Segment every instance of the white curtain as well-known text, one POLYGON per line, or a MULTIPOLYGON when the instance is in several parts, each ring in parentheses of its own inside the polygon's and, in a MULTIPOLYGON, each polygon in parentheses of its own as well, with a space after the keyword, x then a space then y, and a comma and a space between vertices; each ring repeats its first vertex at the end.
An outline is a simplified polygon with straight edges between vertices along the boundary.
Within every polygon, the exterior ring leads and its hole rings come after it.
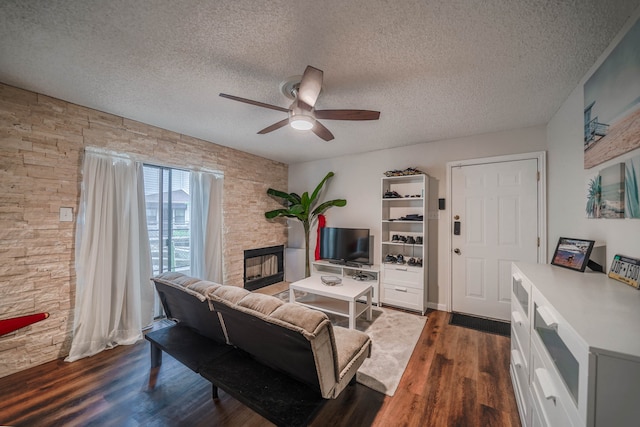
POLYGON ((191 231, 190 235, 191 257, 191 276, 219 283, 223 281, 222 232, 222 201, 223 179, 221 175, 204 172, 190 172, 190 179, 191 204, 190 217, 191 231))
POLYGON ((65 360, 70 362, 119 345, 132 344, 142 338, 142 329, 153 321, 153 288, 150 281, 151 273, 151 259, 147 228, 142 165, 125 156, 87 150, 84 159, 80 207, 77 218, 76 241, 76 303, 72 343, 69 355, 65 360))

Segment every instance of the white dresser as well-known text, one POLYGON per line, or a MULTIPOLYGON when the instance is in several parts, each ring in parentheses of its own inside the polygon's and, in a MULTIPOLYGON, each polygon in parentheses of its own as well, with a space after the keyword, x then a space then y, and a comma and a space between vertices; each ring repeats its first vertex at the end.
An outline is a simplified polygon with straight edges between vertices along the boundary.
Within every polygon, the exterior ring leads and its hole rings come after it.
POLYGON ((511 375, 521 420, 523 426, 640 426, 640 291, 608 278, 605 274, 589 272, 581 273, 555 266, 542 264, 514 263, 512 270, 512 300, 511 375))

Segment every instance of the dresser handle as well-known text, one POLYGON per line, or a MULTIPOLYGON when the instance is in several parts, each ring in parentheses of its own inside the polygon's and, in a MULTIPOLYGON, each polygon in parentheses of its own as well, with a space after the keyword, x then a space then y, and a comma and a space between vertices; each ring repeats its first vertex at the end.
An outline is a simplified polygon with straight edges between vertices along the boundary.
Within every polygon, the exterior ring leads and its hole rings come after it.
POLYGON ((537 378, 540 385, 541 390, 546 400, 552 400, 556 404, 557 393, 556 389, 551 379, 547 370, 542 368, 535 369, 535 374, 537 378))
POLYGON ((513 310, 512 315, 514 322, 518 324, 518 325, 522 325, 523 319, 521 315, 518 311, 514 311, 513 310))
POLYGON ((547 329, 552 329, 557 330, 558 326, 558 322, 554 316, 548 308, 544 306, 539 306, 536 310, 544 323, 547 329))
POLYGON ((513 365, 517 367, 518 368, 522 367, 522 358, 520 357, 520 353, 518 350, 514 349, 511 352, 511 354, 513 365))
POLYGON ((400 271, 407 271, 409 270, 405 267, 406 268, 400 268, 396 267, 395 270, 400 271))
POLYGON ((394 288, 395 290, 401 292, 406 292, 408 291, 407 288, 395 287, 394 288))

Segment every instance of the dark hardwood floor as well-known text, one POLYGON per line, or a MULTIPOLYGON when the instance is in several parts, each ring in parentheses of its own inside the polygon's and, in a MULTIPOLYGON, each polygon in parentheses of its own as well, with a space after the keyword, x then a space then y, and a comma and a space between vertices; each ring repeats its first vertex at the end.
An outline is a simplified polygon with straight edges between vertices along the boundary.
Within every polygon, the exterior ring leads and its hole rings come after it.
MULTIPOLYGON (((150 369, 149 343, 145 341, 131 346, 122 346, 76 362, 68 363, 58 360, 0 379, 0 425, 29 426, 264 426, 270 423, 221 391, 218 401, 212 401, 210 383, 165 354, 161 368, 150 369)), ((328 401, 313 422, 313 426, 520 426, 519 419, 508 368, 510 349, 509 338, 448 325, 449 313, 432 310, 395 395, 388 397, 358 384, 347 388, 337 399, 328 401)))

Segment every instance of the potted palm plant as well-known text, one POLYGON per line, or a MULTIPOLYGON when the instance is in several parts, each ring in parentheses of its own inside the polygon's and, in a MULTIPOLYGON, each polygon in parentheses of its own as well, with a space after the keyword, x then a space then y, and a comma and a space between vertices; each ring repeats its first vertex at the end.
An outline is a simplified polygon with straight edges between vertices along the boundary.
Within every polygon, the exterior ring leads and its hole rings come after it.
POLYGON ((335 206, 342 207, 347 204, 346 199, 336 199, 324 202, 318 205, 318 197, 321 190, 327 180, 334 176, 334 172, 329 172, 318 185, 310 196, 308 192, 304 192, 301 196, 295 193, 289 193, 269 188, 266 193, 282 200, 285 207, 278 209, 266 212, 265 217, 270 220, 279 217, 297 218, 302 224, 304 229, 305 247, 305 277, 310 277, 309 248, 309 235, 313 221, 331 207, 335 206))

